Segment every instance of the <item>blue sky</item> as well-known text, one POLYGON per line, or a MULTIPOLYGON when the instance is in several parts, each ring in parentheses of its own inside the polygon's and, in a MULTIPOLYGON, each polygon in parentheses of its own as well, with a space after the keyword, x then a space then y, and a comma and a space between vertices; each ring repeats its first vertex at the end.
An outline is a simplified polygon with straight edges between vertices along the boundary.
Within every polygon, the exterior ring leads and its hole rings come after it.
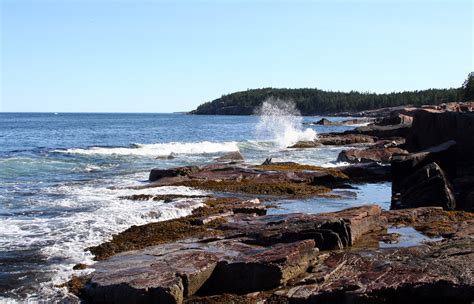
POLYGON ((191 110, 201 103, 231 92, 263 87, 315 87, 328 90, 354 90, 384 92, 432 88, 458 87, 473 68, 473 1, 189 1, 53 1, 1 0, 1 94, 0 111, 105 112, 166 112, 191 110))

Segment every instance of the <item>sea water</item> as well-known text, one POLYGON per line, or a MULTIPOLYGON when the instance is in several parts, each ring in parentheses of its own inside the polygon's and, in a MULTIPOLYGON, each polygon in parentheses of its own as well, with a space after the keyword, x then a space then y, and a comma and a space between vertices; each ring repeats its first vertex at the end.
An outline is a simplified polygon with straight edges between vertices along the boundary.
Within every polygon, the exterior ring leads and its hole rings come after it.
MULTIPOLYGON (((261 116, 194 116, 182 114, 146 114, 0 113, 0 302, 20 301, 44 302, 74 300, 61 285, 74 274, 79 275, 91 270, 73 271, 72 266, 78 263, 93 264, 93 257, 86 249, 110 239, 113 234, 133 226, 187 215, 202 204, 202 199, 184 199, 166 203, 162 201, 130 201, 119 197, 135 194, 177 194, 200 195, 209 193, 200 190, 183 187, 168 187, 133 190, 129 187, 146 184, 150 169, 155 167, 166 168, 185 165, 202 165, 212 163, 222 154, 233 151, 240 151, 248 163, 260 164, 269 156, 275 161, 288 161, 325 166, 337 166, 336 158, 342 147, 326 147, 302 150, 285 148, 299 140, 311 140, 320 132, 343 131, 353 127, 343 126, 302 126, 302 121, 316 121, 322 117, 299 117, 293 113, 282 115, 272 108, 273 113, 265 113, 261 116)), ((389 199, 389 184, 362 186, 358 198, 339 200, 317 200, 281 203, 285 212, 319 212, 340 209, 364 203, 378 203, 386 207, 389 199)))

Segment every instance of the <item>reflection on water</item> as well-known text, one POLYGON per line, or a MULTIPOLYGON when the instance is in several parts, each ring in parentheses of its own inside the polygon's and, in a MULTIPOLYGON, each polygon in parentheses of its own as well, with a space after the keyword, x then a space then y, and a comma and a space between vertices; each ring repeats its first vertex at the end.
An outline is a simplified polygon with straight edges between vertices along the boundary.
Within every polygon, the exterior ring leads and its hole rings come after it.
POLYGON ((380 248, 388 248, 409 247, 419 245, 425 242, 430 241, 440 241, 444 238, 440 237, 429 237, 423 234, 416 230, 412 227, 393 227, 389 228, 387 233, 391 234, 392 233, 396 233, 400 235, 398 242, 394 243, 390 243, 380 242, 379 244, 380 248))

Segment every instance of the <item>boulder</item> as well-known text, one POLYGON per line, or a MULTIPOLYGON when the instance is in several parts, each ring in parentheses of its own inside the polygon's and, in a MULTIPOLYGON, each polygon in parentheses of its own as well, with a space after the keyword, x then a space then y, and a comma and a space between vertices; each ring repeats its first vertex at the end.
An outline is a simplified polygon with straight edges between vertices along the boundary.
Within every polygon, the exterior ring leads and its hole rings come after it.
POLYGON ((217 158, 216 161, 221 162, 240 162, 244 161, 244 157, 242 155, 239 151, 233 151, 235 152, 230 152, 223 155, 217 158))
POLYGON ((414 153, 405 155, 397 155, 392 157, 391 168, 393 184, 392 188, 397 190, 398 186, 404 179, 412 174, 419 169, 431 163, 435 162, 443 171, 448 179, 451 180, 456 176, 456 142, 452 141, 449 141, 422 151, 418 153, 414 153))
POLYGON ((199 172, 199 167, 195 166, 186 166, 184 167, 180 167, 168 169, 157 169, 159 168, 152 169, 149 175, 149 180, 152 181, 156 181, 162 178, 167 177, 186 176, 193 173, 199 172))
POLYGON ((392 188, 392 200, 391 209, 396 209, 411 208, 429 206, 439 206, 446 210, 454 210, 456 206, 456 203, 452 188, 443 171, 436 163, 432 163, 419 169, 399 183, 396 188, 392 188))
POLYGON ((353 163, 376 162, 389 163, 394 155, 403 155, 408 153, 407 151, 396 147, 387 147, 389 148, 375 146, 367 149, 353 149, 345 150, 341 151, 338 156, 337 161, 353 163))

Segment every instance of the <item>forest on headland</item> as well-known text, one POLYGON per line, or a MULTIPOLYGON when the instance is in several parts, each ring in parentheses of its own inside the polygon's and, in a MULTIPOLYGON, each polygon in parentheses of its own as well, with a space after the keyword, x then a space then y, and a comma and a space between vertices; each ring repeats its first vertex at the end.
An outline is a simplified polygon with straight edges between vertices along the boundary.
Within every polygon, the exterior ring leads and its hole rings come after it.
POLYGON ((304 115, 317 115, 349 112, 349 113, 388 107, 410 105, 419 107, 423 105, 470 100, 474 99, 474 72, 471 72, 460 88, 433 89, 387 93, 381 94, 366 92, 351 91, 349 92, 329 91, 313 88, 290 89, 284 88, 262 88, 232 93, 202 104, 189 114, 208 115, 252 115, 264 101, 271 98, 286 101, 291 101, 295 103, 297 109, 304 115))

